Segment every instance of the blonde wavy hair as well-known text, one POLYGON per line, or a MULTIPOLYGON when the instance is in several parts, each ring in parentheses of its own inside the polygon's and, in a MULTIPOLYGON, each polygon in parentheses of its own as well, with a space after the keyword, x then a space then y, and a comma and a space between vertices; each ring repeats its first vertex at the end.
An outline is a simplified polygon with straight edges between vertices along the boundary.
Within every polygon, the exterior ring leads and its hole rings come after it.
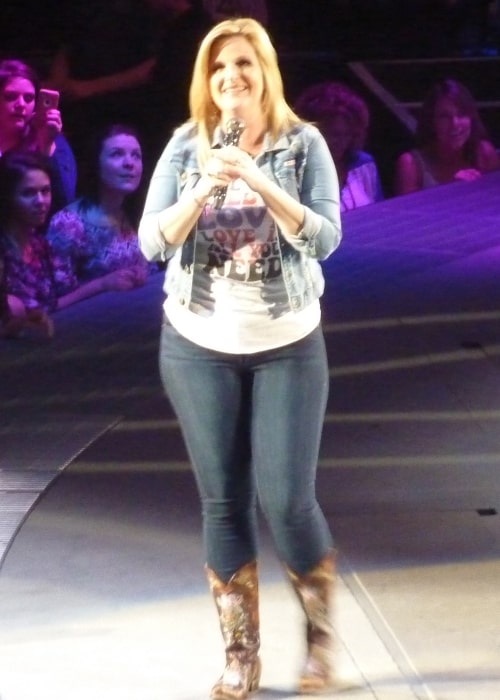
POLYGON ((254 49, 263 74, 264 89, 262 103, 262 108, 268 130, 273 138, 277 138, 281 132, 302 122, 285 100, 282 77, 278 65, 277 54, 267 32, 259 22, 251 18, 237 18, 220 22, 210 30, 201 43, 195 60, 189 94, 190 120, 198 127, 198 157, 201 164, 207 161, 214 130, 220 122, 220 113, 213 101, 210 92, 210 81, 213 54, 220 42, 232 37, 244 37, 254 49))

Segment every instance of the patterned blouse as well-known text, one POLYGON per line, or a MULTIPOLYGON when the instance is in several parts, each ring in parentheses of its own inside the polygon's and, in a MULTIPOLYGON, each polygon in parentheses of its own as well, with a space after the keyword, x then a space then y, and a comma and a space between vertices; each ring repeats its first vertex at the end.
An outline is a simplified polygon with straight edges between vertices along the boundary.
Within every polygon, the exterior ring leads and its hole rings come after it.
MULTIPOLYGON (((43 234, 39 232, 34 232, 31 237, 25 249, 21 250, 16 241, 5 234, 0 235, 0 255, 3 262, 3 285, 7 294, 18 297, 28 309, 33 308, 41 308, 47 311, 54 311, 57 307, 57 300, 53 262, 49 246, 43 234)), ((0 280, 0 289, 2 284, 0 280)))
POLYGON ((97 224, 91 221, 81 198, 54 215, 49 224, 47 235, 53 253, 56 283, 58 296, 67 294, 86 282, 103 276, 114 271, 140 265, 147 267, 147 263, 139 247, 136 230, 125 220, 121 226, 109 224, 97 224))

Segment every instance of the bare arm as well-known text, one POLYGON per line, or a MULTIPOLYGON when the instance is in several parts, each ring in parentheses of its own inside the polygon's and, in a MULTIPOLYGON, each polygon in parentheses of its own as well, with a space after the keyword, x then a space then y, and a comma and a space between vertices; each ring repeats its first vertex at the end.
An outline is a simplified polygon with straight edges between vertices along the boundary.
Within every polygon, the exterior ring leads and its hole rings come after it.
POLYGON ((79 80, 72 77, 66 52, 62 50, 55 58, 49 80, 50 84, 64 93, 69 99, 83 99, 138 86, 147 83, 150 79, 157 62, 155 58, 150 58, 128 69, 93 79, 79 80))
POLYGON ((150 58, 135 66, 120 72, 104 76, 90 80, 82 80, 78 81, 73 79, 69 81, 69 91, 70 95, 77 99, 86 98, 120 90, 139 86, 148 82, 156 65, 156 59, 150 58))
POLYGON ((89 297, 94 296, 104 291, 104 286, 101 278, 98 278, 80 286, 63 296, 59 297, 58 301, 57 310, 62 309, 89 297))
POLYGON ((103 276, 82 284, 72 291, 60 297, 59 296, 57 309, 61 309, 85 299, 107 291, 126 291, 142 285, 146 279, 145 266, 135 266, 114 271, 103 276))
POLYGON ((480 143, 479 150, 478 164, 481 172, 490 172, 500 168, 500 160, 498 152, 494 145, 490 141, 484 140, 480 143))
POLYGON ((405 152, 397 159, 395 167, 394 195, 398 196, 421 190, 422 188, 422 179, 420 169, 413 155, 409 152, 405 152))

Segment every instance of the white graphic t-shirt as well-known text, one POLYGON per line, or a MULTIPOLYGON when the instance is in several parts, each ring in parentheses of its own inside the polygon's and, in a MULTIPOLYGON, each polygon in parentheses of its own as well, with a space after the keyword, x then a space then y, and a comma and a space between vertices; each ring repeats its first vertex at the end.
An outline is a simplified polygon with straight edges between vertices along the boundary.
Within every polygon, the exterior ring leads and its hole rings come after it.
POLYGON ((269 349, 293 342, 308 334, 319 323, 319 302, 297 313, 291 311, 287 292, 283 279, 276 225, 258 194, 249 189, 244 180, 237 180, 229 185, 223 207, 218 210, 208 204, 200 216, 197 227, 197 239, 193 271, 194 275, 190 311, 169 297, 166 302, 165 309, 170 321, 179 332, 197 344, 224 352, 245 353, 269 349))

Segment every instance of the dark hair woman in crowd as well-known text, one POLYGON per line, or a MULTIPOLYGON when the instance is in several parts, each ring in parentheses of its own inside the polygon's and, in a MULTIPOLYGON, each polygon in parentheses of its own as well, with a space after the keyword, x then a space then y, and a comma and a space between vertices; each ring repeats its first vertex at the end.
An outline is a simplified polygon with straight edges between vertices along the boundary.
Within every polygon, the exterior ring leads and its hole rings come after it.
POLYGON ((500 163, 496 148, 489 139, 474 99, 468 88, 456 80, 446 79, 435 83, 425 97, 418 117, 415 148, 400 155, 396 163, 394 191, 396 195, 406 194, 433 186, 459 181, 470 181, 478 179, 485 173, 498 169, 500 163))
POLYGON ((35 152, 9 152, 0 159, 0 255, 3 278, 0 285, 3 289, 1 335, 15 337, 27 329, 33 329, 50 337, 53 332, 53 324, 49 314, 58 307, 50 249, 44 234, 44 229, 51 205, 51 168, 47 158, 35 152))
POLYGON ((343 83, 328 81, 305 88, 294 105, 299 115, 316 124, 326 139, 334 160, 339 178, 341 190, 341 210, 345 211, 383 200, 382 186, 377 166, 372 155, 363 150, 367 140, 370 121, 370 114, 366 102, 359 94, 343 83))
POLYGON ((62 117, 58 108, 51 108, 46 110, 36 109, 40 86, 37 74, 28 64, 18 60, 7 59, 0 61, 0 156, 12 150, 36 151, 49 158, 52 171, 52 209, 55 211, 74 199, 76 186, 77 170, 75 159, 72 151, 62 132, 62 117))
POLYGON ((303 122, 286 103, 275 50, 263 26, 254 19, 225 20, 211 29, 202 41, 195 62, 190 91, 190 120, 175 131, 155 167, 139 229, 140 244, 149 260, 168 260, 160 361, 163 386, 177 414, 195 472, 202 503, 207 576, 217 609, 226 651, 226 669, 211 691, 211 700, 242 700, 258 689, 260 680, 258 587, 257 498, 267 520, 285 570, 304 611, 307 623, 307 657, 298 681, 299 693, 317 693, 333 686, 331 614, 335 564, 332 536, 315 494, 317 460, 329 386, 329 373, 322 330, 320 300, 325 285, 319 260, 329 257, 341 241, 338 181, 333 160, 323 136, 315 126, 303 122))
POLYGON ((113 124, 102 128, 94 134, 89 148, 84 181, 82 185, 83 195, 52 217, 47 232, 56 264, 56 279, 59 295, 70 295, 75 301, 104 291, 125 291, 143 285, 150 271, 157 268, 148 265, 139 247, 137 233, 138 206, 137 195, 143 172, 141 143, 134 128, 121 124, 113 124))

